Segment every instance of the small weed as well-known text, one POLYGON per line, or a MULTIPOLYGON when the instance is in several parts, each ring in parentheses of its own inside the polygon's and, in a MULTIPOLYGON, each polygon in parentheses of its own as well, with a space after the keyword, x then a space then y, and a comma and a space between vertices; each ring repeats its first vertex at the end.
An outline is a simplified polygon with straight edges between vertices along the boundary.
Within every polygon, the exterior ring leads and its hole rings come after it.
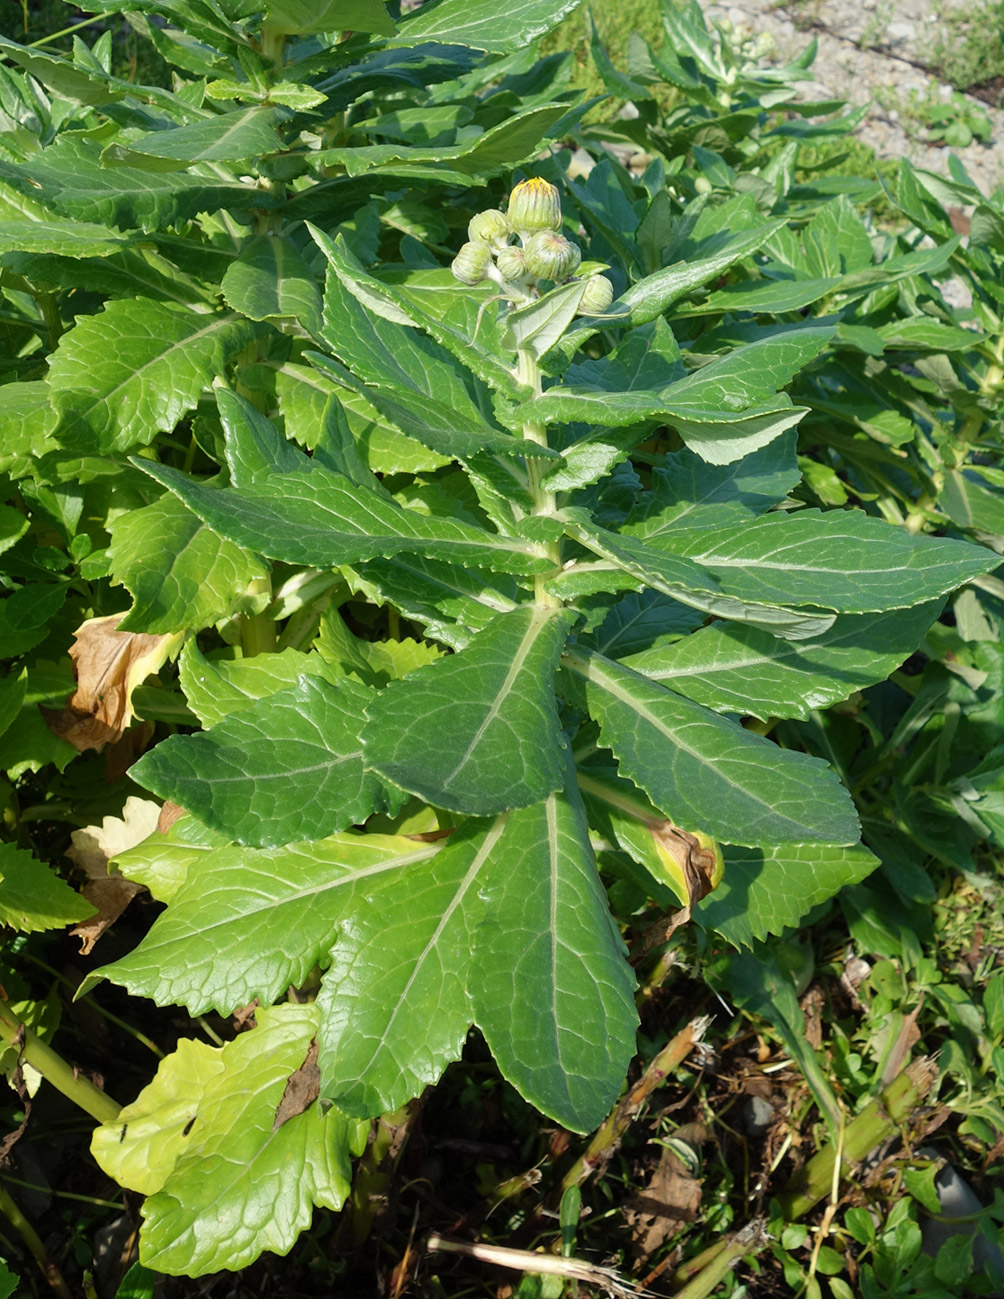
MULTIPOLYGON (((961 9, 940 8, 932 25, 934 37, 923 55, 925 63, 943 79, 958 90, 966 90, 998 81, 1004 82, 1004 8, 991 0, 981 2, 961 9)), ((997 103, 1001 102, 1002 85, 997 88, 997 103)))

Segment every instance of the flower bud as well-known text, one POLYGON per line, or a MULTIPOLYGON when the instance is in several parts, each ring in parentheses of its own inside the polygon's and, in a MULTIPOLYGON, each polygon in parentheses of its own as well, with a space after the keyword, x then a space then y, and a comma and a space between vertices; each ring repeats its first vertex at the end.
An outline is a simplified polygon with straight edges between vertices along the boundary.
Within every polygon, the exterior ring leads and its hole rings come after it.
POLYGON ((469 240, 476 242, 481 241, 491 243, 497 242, 504 244, 511 233, 509 223, 505 215, 499 209, 487 209, 472 217, 468 226, 469 240))
POLYGON ((579 314, 584 315, 595 315, 604 313, 613 301, 614 291, 611 281, 605 276, 600 273, 589 278, 580 301, 579 314))
POLYGON ((545 279, 557 282, 565 279, 574 274, 581 261, 581 253, 577 245, 553 230, 540 230, 526 241, 524 251, 527 272, 535 279, 545 279))
POLYGON ((558 231, 561 225, 561 206, 559 193, 556 188, 541 178, 532 178, 517 184, 510 197, 507 212, 510 225, 522 236, 538 231, 558 231))
POLYGON ((466 285, 477 285, 485 279, 492 260, 491 250, 487 242, 471 241, 463 245, 451 264, 451 270, 455 278, 466 285))
POLYGON ((525 255, 521 249, 515 246, 509 246, 499 251, 496 257, 496 266, 503 279, 508 283, 521 284, 528 278, 525 255))

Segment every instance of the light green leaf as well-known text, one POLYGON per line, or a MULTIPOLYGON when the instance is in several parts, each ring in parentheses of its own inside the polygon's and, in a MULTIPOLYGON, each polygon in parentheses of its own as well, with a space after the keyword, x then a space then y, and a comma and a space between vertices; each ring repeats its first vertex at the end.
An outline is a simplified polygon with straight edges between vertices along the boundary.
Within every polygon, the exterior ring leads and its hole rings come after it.
POLYGON ((969 350, 983 340, 984 335, 972 329, 949 325, 924 315, 898 317, 876 328, 886 350, 928 350, 940 352, 969 350))
POLYGON ((471 46, 496 53, 511 54, 523 49, 537 37, 548 31, 576 8, 582 0, 514 0, 502 10, 491 0, 441 0, 441 2, 405 19, 391 45, 415 45, 430 41, 471 46))
POLYGON ((807 842, 849 844, 858 841, 859 827, 851 798, 826 763, 801 753, 789 751, 598 655, 565 655, 565 662, 582 677, 589 711, 600 724, 601 742, 615 753, 622 773, 643 790, 659 810, 683 830, 707 833, 720 841, 754 847, 807 842))
POLYGON ((90 975, 91 981, 105 977, 161 1004, 182 1004, 194 1015, 212 1008, 225 1015, 257 997, 267 1005, 291 986, 302 985, 316 964, 324 963, 342 925, 366 907, 366 897, 386 875, 405 898, 412 896, 403 883, 409 872, 436 854, 441 846, 396 836, 370 835, 349 832, 311 843, 298 843, 262 852, 232 844, 191 852, 185 877, 172 894, 169 905, 134 952, 90 975))
POLYGON ((832 277, 742 281, 711 293, 699 303, 684 307, 676 307, 674 319, 695 316, 745 311, 754 313, 775 314, 799 310, 816 302, 840 284, 841 276, 832 277))
POLYGON ((478 816, 534 803, 559 786, 563 778, 563 740, 554 697, 554 672, 573 616, 537 605, 529 605, 495 617, 463 651, 443 658, 386 687, 369 702, 363 740, 367 763, 389 780, 439 807, 478 816))
POLYGON ((36 460, 56 446, 52 436, 58 418, 51 404, 48 383, 42 379, 29 382, 4 384, 4 429, 3 444, 0 448, 0 471, 15 479, 33 476, 36 470, 36 460))
POLYGON ((179 419, 195 406, 203 390, 224 368, 226 360, 248 343, 259 326, 231 315, 200 313, 172 304, 139 299, 109 301, 98 315, 78 317, 75 327, 63 335, 50 361, 50 385, 53 403, 61 416, 57 435, 63 444, 74 449, 108 454, 151 443, 158 433, 172 430, 179 419))
POLYGON ((717 712, 753 715, 762 719, 795 717, 806 721, 812 710, 826 707, 888 677, 915 650, 942 608, 942 600, 884 614, 841 615, 825 633, 808 641, 783 641, 754 626, 713 625, 675 642, 620 658, 625 666, 717 712))
POLYGON ((157 831, 137 845, 117 854, 112 860, 116 868, 125 878, 144 885, 158 902, 170 902, 184 882, 191 867, 197 868, 212 853, 230 843, 228 838, 212 830, 190 814, 184 814, 174 821, 166 832, 157 831))
MULTIPOLYGON (((133 1152, 133 1165, 141 1165, 140 1150, 160 1140, 161 1120, 172 1130, 175 1158, 161 1188, 144 1203, 140 1245, 141 1262, 157 1272, 191 1277, 246 1266, 266 1250, 284 1255, 310 1222, 313 1204, 339 1210, 351 1186, 350 1154, 359 1152, 359 1127, 333 1108, 323 1112, 316 1103, 286 1119, 279 1109, 291 1076, 303 1066, 318 1025, 314 1006, 285 1005, 256 1012, 258 1027, 228 1043, 209 1060, 201 1049, 167 1057, 159 1066, 156 1090, 148 1089, 95 1139, 95 1158, 105 1163, 118 1136, 128 1142, 130 1124, 141 1126, 141 1141, 133 1152), (189 1102, 184 1120, 180 1103, 183 1096, 189 1102)), ((152 1158, 168 1162, 160 1152, 152 1158)))
POLYGON ((27 515, 19 510, 7 505, 0 505, 0 554, 12 547, 27 532, 31 522, 27 515))
POLYGON ((685 556, 711 573, 731 596, 757 601, 783 601, 832 609, 842 613, 878 612, 907 607, 932 599, 995 567, 1000 559, 981 548, 959 541, 915 535, 857 510, 802 510, 792 513, 772 513, 756 519, 701 528, 671 528, 657 540, 660 551, 685 556))
POLYGON ((374 811, 386 811, 391 803, 380 780, 364 769, 359 732, 370 692, 347 678, 335 685, 305 674, 294 688, 266 697, 199 734, 169 737, 131 768, 130 775, 140 785, 187 808, 209 826, 241 842, 264 847, 323 837, 361 822, 374 811))
POLYGON ((212 116, 208 120, 156 131, 129 141, 128 145, 112 144, 101 160, 107 164, 119 161, 135 162, 133 155, 168 160, 180 169, 195 163, 218 163, 235 162, 277 152, 282 148, 282 141, 275 129, 283 110, 253 105, 212 116))
POLYGON ((506 315, 502 341, 504 347, 525 351, 538 360, 558 342, 577 313, 589 277, 586 276, 554 289, 535 301, 511 311, 506 315))
POLYGON ((546 570, 551 564, 526 541, 498 536, 454 520, 432 517, 398 507, 387 498, 328 471, 315 460, 310 473, 277 474, 240 490, 221 490, 198 483, 178 471, 144 460, 135 460, 136 465, 172 491, 216 532, 271 558, 322 569, 412 551, 506 572, 531 573, 546 570))
POLYGON ((278 31, 299 36, 329 32, 357 31, 392 37, 396 25, 387 11, 385 0, 264 0, 265 25, 278 31))
POLYGON ((251 658, 225 659, 203 657, 192 639, 185 645, 179 660, 180 681, 189 705, 205 728, 212 727, 229 715, 239 712, 257 701, 294 687, 301 676, 324 676, 324 664, 320 657, 289 648, 277 653, 261 654, 251 658))
POLYGON ((446 1065, 459 1058, 474 1015, 467 992, 474 929, 485 909, 481 888, 487 860, 498 842, 502 821, 487 824, 472 822, 454 833, 436 856, 407 866, 407 889, 396 876, 373 880, 342 924, 317 1002, 322 1026, 318 1040, 323 1093, 350 1114, 368 1116, 393 1111, 437 1081, 446 1065))
POLYGON ((224 452, 232 484, 239 489, 260 478, 276 473, 307 472, 311 467, 310 460, 301 453, 297 447, 286 441, 273 423, 242 396, 218 385, 215 394, 225 438, 224 452))
POLYGON ((352 634, 337 609, 329 605, 322 616, 319 634, 315 643, 320 657, 328 667, 328 676, 351 675, 365 685, 380 688, 441 657, 442 651, 434 645, 406 637, 397 640, 371 641, 352 634))
POLYGON ((321 295, 313 276, 296 247, 291 241, 275 236, 259 236, 248 241, 222 277, 221 290, 226 301, 235 310, 255 321, 287 317, 297 319, 311 336, 318 336, 321 320, 321 295))
POLYGON ((803 844, 751 849, 724 847, 725 873, 717 888, 694 906, 693 917, 701 925, 716 932, 737 947, 752 946, 753 941, 781 934, 787 927, 795 927, 812 908, 834 896, 843 886, 860 882, 879 865, 878 859, 862 846, 838 847, 814 844, 803 844))
POLYGON ((20 673, 0 678, 0 737, 6 732, 17 717, 23 707, 27 690, 27 671, 23 669, 20 673))
POLYGON ((22 934, 58 928, 84 920, 95 913, 95 908, 64 882, 46 865, 31 854, 8 843, 0 843, 0 921, 22 934))
POLYGON ((27 771, 38 771, 49 762, 62 772, 78 752, 70 743, 56 735, 47 724, 40 706, 62 709, 75 686, 71 662, 66 658, 58 663, 38 661, 28 665, 28 681, 21 710, 3 737, 3 766, 10 780, 16 779, 27 771))
POLYGON ((534 806, 511 812, 489 856, 480 886, 487 909, 476 935, 470 988, 476 1020, 504 1076, 536 1107, 572 1131, 589 1132, 605 1118, 615 1102, 636 1047, 637 1014, 633 1003, 634 978, 596 870, 585 813, 568 761, 568 785, 534 806))
POLYGON ((0 221, 0 254, 11 252, 26 253, 50 253, 79 258, 100 257, 117 251, 130 242, 130 237, 100 224, 63 220, 54 217, 36 221, 0 221))
POLYGON ((265 574, 264 562, 211 530, 176 498, 168 495, 148 506, 119 516, 110 524, 112 543, 109 549, 112 579, 126 586, 134 598, 133 608, 119 625, 120 632, 171 633, 187 629, 198 631, 239 610, 246 600, 249 583, 265 574))

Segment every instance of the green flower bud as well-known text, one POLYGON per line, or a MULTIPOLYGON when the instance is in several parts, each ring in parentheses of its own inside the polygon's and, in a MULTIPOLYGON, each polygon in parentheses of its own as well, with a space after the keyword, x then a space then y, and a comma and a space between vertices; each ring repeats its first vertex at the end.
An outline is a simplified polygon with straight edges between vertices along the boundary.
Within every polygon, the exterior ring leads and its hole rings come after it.
POLYGON ((515 246, 509 246, 499 251, 496 257, 496 266, 503 279, 508 283, 521 284, 528 278, 525 255, 521 249, 515 246))
POLYGON ((505 244, 511 232, 507 217, 498 209, 486 209, 473 217, 470 221, 468 227, 469 240, 476 242, 484 242, 505 244))
POLYGON ((451 265, 451 270, 455 278, 466 285, 475 285, 480 283, 486 278, 492 259, 491 250, 487 242, 471 241, 463 245, 451 265))
POLYGON ((584 315, 595 315, 604 313, 613 301, 614 291, 611 281, 605 276, 600 273, 589 278, 580 301, 579 314, 584 315))
POLYGON ((517 184, 510 197, 507 212, 510 225, 522 236, 538 231, 558 231, 561 225, 561 212, 560 195, 556 188, 541 178, 532 178, 517 184))
POLYGON ((574 274, 581 262, 581 253, 577 245, 553 230, 540 230, 526 241, 524 251, 527 272, 535 279, 546 279, 558 282, 574 274))

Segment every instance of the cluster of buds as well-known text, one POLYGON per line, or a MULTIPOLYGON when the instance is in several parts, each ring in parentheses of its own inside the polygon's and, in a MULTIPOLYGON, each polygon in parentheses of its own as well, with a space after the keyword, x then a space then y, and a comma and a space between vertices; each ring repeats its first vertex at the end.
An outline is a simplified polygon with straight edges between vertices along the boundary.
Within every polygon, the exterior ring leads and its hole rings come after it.
MULTIPOLYGON (((452 274, 464 284, 475 285, 487 279, 496 283, 507 297, 516 302, 525 302, 537 295, 539 284, 544 281, 559 284, 572 278, 580 268, 581 254, 579 247, 561 233, 562 216, 558 189, 542 179, 532 178, 517 185, 511 194, 507 210, 487 209, 474 216, 469 223, 468 238, 451 265, 452 274)), ((605 276, 597 274, 588 279, 579 309, 580 314, 592 315, 604 312, 613 300, 613 286, 605 276)))

